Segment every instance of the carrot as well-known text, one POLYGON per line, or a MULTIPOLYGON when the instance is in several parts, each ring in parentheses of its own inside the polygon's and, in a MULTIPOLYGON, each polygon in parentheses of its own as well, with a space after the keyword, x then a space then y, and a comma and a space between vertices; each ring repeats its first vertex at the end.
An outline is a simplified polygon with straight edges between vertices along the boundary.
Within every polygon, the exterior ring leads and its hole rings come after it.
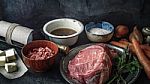
MULTIPOLYGON (((116 46, 123 48, 127 48, 128 44, 129 46, 129 50, 133 53, 135 54, 135 50, 132 43, 125 41, 121 41, 117 42, 115 41, 111 41, 110 43, 116 46)), ((150 50, 149 46, 144 45, 140 45, 140 46, 144 52, 144 53, 150 60, 150 50)))
POLYGON ((130 50, 130 51, 134 53, 135 51, 135 49, 133 47, 132 43, 131 43, 127 41, 120 40, 119 42, 128 46, 130 50))
POLYGON ((109 42, 113 45, 123 48, 127 48, 128 45, 126 45, 122 43, 115 41, 113 41, 109 42))
POLYGON ((109 42, 113 45, 120 47, 125 49, 129 46, 130 51, 133 53, 135 52, 134 47, 133 49, 132 43, 125 41, 120 41, 118 42, 114 41, 109 42))
POLYGON ((141 43, 143 42, 143 37, 141 33, 138 29, 136 25, 133 29, 133 31, 134 32, 130 33, 129 38, 130 43, 131 42, 132 38, 134 38, 141 43))
MULTIPOLYGON (((150 52, 150 46, 146 45, 140 45, 141 48, 145 51, 146 50, 150 52)), ((126 45, 133 46, 132 43, 131 43, 127 41, 120 40, 119 42, 126 45)))
POLYGON ((119 42, 127 45, 131 45, 131 43, 127 41, 120 40, 119 42))
POLYGON ((142 49, 150 51, 150 46, 146 45, 141 45, 141 47, 142 49))
POLYGON ((145 55, 150 59, 150 51, 146 50, 144 50, 145 55))
POLYGON ((135 50, 135 52, 139 61, 142 65, 144 69, 146 74, 147 74, 147 75, 150 80, 150 62, 146 56, 145 55, 140 46, 139 42, 134 38, 132 38, 131 41, 133 44, 133 46, 135 50))

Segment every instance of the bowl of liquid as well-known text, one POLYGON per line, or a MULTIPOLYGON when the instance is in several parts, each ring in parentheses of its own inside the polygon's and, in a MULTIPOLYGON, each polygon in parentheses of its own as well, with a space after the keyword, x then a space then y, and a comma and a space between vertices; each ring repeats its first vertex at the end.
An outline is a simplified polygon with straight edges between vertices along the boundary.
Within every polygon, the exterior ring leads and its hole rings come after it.
POLYGON ((114 33, 114 27, 111 23, 103 21, 98 23, 91 22, 85 25, 85 31, 87 36, 90 41, 95 42, 105 42, 109 41, 112 37, 114 33))
POLYGON ((74 19, 66 18, 60 18, 62 19, 57 19, 50 21, 45 24, 43 28, 43 32, 44 32, 46 37, 50 40, 58 44, 63 45, 69 46, 73 45, 77 42, 79 34, 84 30, 84 28, 83 24, 79 21, 74 19))

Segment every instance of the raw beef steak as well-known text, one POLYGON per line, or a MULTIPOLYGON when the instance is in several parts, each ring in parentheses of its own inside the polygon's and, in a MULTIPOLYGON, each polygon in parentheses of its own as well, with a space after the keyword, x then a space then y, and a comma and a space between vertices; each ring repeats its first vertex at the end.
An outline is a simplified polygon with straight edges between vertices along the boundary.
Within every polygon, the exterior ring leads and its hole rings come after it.
POLYGON ((72 78, 77 80, 82 84, 101 84, 105 82, 109 77, 111 70, 112 62, 111 64, 110 52, 108 47, 104 44, 100 44, 96 45, 93 45, 85 48, 80 51, 79 52, 71 61, 70 59, 68 66, 69 74, 71 77, 72 78))

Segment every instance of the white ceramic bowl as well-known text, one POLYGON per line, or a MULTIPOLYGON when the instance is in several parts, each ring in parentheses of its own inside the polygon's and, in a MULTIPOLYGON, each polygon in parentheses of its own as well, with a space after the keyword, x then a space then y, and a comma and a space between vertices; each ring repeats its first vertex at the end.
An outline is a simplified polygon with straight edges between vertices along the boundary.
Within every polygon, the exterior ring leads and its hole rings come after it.
POLYGON ((80 21, 73 19, 65 18, 61 18, 63 19, 57 19, 50 21, 44 25, 43 30, 46 35, 47 37, 48 35, 48 39, 58 44, 69 46, 73 45, 77 42, 79 34, 84 30, 84 26, 83 25, 80 21), (76 33, 70 35, 64 36, 60 36, 54 35, 48 32, 51 32, 57 29, 58 29, 60 28, 67 28, 72 29, 76 31, 76 33))

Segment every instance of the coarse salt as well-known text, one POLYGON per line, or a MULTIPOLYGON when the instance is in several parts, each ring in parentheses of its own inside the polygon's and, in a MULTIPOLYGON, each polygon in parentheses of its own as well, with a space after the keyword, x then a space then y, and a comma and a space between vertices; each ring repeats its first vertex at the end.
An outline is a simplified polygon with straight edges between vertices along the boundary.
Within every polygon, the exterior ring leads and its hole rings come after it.
POLYGON ((98 28, 92 28, 92 30, 91 28, 89 32, 91 32, 93 34, 100 35, 104 35, 112 32, 104 29, 98 28))

